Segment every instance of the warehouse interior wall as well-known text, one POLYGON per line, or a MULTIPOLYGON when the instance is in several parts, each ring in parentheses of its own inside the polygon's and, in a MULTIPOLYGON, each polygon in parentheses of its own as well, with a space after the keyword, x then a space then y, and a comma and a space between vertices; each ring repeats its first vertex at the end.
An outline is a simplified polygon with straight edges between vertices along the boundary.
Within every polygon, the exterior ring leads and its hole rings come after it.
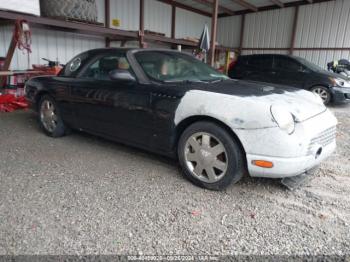
MULTIPOLYGON (((350 0, 337 0, 328 2, 300 6, 298 16, 294 47, 293 55, 302 57, 326 69, 327 62, 343 58, 350 59, 350 30, 346 30, 350 27, 350 0), (345 51, 329 50, 297 50, 297 48, 345 48, 349 49, 345 51)), ((291 43, 292 31, 295 8, 292 7, 262 12, 247 14, 245 18, 244 34, 242 47, 243 49, 242 54, 252 54, 271 53, 288 54, 290 50, 244 50, 244 48, 291 48, 291 43)), ((242 18, 233 17, 218 18, 218 43, 228 47, 238 48, 240 40, 240 27, 242 18)))
MULTIPOLYGON (((350 59, 350 29, 350 4, 350 0, 338 0, 322 3, 300 6, 297 23, 293 54, 307 59, 325 68, 327 62, 343 58, 350 59), (298 50, 298 48, 346 48, 346 50, 298 50)), ((288 54, 291 43, 292 31, 295 8, 291 7, 256 13, 246 14, 242 45, 242 54, 272 53, 288 54), (261 48, 276 48, 276 50, 257 50, 261 48), (252 50, 243 50, 247 48, 252 50)), ((54 60, 58 59, 61 63, 65 63, 72 57, 78 53, 93 48, 105 47, 105 42, 103 38, 45 29, 32 28, 32 53, 30 57, 30 64, 36 64, 43 63, 42 57, 54 60)), ((111 27, 126 30, 138 31, 139 27, 139 1, 121 0, 111 0, 111 27), (121 24, 117 27, 112 25, 112 19, 118 19, 121 24)), ((168 37, 171 33, 171 6, 154 0, 145 0, 145 30, 163 33, 168 37)), ((206 23, 211 31, 211 18, 176 7, 176 38, 193 37, 199 37, 206 23)), ((242 16, 232 16, 218 19, 217 41, 220 45, 238 49, 240 43, 242 16)), ((0 56, 5 56, 12 36, 13 25, 1 25, 0 30, 0 56)), ((17 49, 10 69, 28 69, 27 56, 17 49)), ((103 23, 105 19, 104 6, 104 1, 96 1, 98 9, 98 22, 103 23)), ((149 43, 148 47, 170 47, 163 44, 149 43)), ((132 41, 125 46, 138 47, 138 41, 132 41)), ((112 46, 121 46, 118 42, 112 42, 112 46)))
POLYGON ((308 5, 300 9, 295 42, 295 48, 311 47, 324 48, 330 47, 334 48, 348 48, 348 51, 339 51, 335 50, 331 51, 322 51, 318 50, 314 51, 295 51, 294 54, 305 58, 321 66, 325 67, 327 62, 340 59, 341 58, 350 59, 350 26, 350 0, 338 0, 334 2, 328 2, 320 4, 308 5))
MULTIPOLYGON (((52 60, 57 60, 61 63, 65 63, 77 54, 90 49, 103 47, 105 46, 105 42, 104 38, 82 35, 54 30, 44 29, 32 28, 32 53, 30 54, 29 67, 28 66, 28 55, 20 50, 16 49, 10 68, 16 70, 23 70, 31 68, 32 64, 40 64, 47 63, 40 58, 46 58, 52 60)), ((11 41, 14 27, 10 24, 5 26, 0 26, 0 56, 5 56, 11 41)))
MULTIPOLYGON (((46 29, 32 28, 32 52, 30 55, 30 64, 43 64, 42 57, 54 60, 58 59, 61 63, 65 63, 74 56, 83 51, 94 48, 101 48, 105 46, 105 39, 97 37, 46 29)), ((133 0, 110 0, 110 8, 111 28, 115 28, 135 31, 139 30, 139 11, 140 13, 139 1, 133 0), (120 26, 116 27, 112 25, 112 19, 118 19, 120 22, 120 26)), ((162 33, 169 37, 171 33, 171 6, 154 0, 145 0, 145 30, 149 30, 162 33)), ((205 23, 207 23, 210 31, 211 22, 211 18, 181 9, 176 7, 176 38, 191 37, 199 37, 202 32, 205 23)), ((14 26, 10 25, 2 25, 0 28, 0 56, 5 56, 10 43, 14 26)), ((16 49, 10 68, 18 70, 28 69, 27 55, 16 49)), ((97 0, 98 16, 98 22, 104 23, 105 19, 104 6, 104 1, 97 0)), ((148 43, 149 47, 169 48, 169 45, 165 45, 154 43, 148 43)), ((126 47, 138 47, 138 41, 127 42, 126 47)), ((117 47, 121 44, 117 42, 112 42, 111 46, 117 47)))
POLYGON ((211 18, 206 16, 205 16, 185 10, 180 8, 176 8, 176 31, 175 36, 176 38, 193 37, 200 38, 201 34, 203 31, 204 25, 207 24, 210 33, 211 31, 211 18))

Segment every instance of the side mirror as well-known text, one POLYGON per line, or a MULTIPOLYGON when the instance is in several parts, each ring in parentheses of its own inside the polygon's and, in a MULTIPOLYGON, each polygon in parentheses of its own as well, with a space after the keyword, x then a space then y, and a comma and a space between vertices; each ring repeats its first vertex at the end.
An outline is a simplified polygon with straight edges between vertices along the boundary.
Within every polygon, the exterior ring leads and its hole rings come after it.
POLYGON ((110 71, 109 74, 110 79, 115 80, 126 81, 131 82, 135 82, 136 80, 134 76, 127 70, 121 69, 117 69, 110 71))

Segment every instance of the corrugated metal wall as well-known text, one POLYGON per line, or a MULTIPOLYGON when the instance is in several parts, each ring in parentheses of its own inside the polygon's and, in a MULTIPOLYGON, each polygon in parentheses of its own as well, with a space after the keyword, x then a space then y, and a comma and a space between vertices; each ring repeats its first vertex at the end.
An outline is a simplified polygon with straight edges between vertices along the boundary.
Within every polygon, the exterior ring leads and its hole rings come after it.
MULTIPOLYGON (((55 60, 58 58, 61 63, 65 63, 76 54, 86 50, 105 46, 105 40, 101 38, 64 32, 51 30, 33 28, 32 33, 32 38, 33 42, 32 47, 33 52, 30 56, 30 64, 38 64, 44 62, 40 59, 43 57, 55 60)), ((145 29, 163 33, 170 37, 171 31, 171 6, 154 0, 145 0, 145 29)), ((138 0, 110 0, 111 13, 109 18, 121 20, 119 28, 125 30, 139 30, 139 15, 140 9, 138 0)), ((176 37, 180 38, 188 36, 195 37, 199 37, 206 22, 210 28, 211 21, 210 17, 200 15, 178 8, 176 10, 176 37)), ((5 56, 12 36, 13 26, 0 26, 0 56, 5 56)), ((11 69, 28 69, 27 56, 17 49, 11 65, 11 69)), ((105 19, 104 4, 104 0, 97 0, 98 14, 98 21, 103 23, 105 19)), ((148 47, 162 47, 166 48, 167 46, 153 43, 149 43, 148 47)), ((138 46, 137 42, 133 41, 125 46, 138 46)), ((121 44, 116 42, 111 46, 118 46, 121 44)))
POLYGON ((205 24, 207 24, 208 25, 209 33, 211 29, 211 18, 206 16, 200 15, 183 9, 177 8, 176 11, 176 32, 175 37, 177 38, 190 37, 195 37, 199 38, 203 30, 205 24))
POLYGON ((149 30, 157 32, 163 33, 167 36, 170 37, 171 33, 171 15, 172 9, 170 5, 162 3, 157 1, 151 0, 145 0, 145 10, 144 8, 145 16, 145 30, 149 30))
MULTIPOLYGON (((300 6, 295 42, 295 48, 332 48, 336 47, 345 48, 350 48, 350 15, 350 0, 338 0, 323 3, 300 6)), ((289 48, 291 41, 293 18, 295 12, 295 8, 286 8, 277 10, 255 13, 246 15, 243 44, 243 48, 289 48)), ((237 21, 230 17, 228 18, 220 18, 218 24, 218 39, 220 44, 231 47, 239 47, 240 29, 237 28, 237 21)), ((333 60, 343 58, 350 59, 350 51, 321 51, 313 50, 301 51, 295 50, 294 55, 303 57, 323 67, 326 67, 326 63, 333 60)), ((285 54, 289 51, 277 50, 273 51, 269 50, 245 50, 243 54, 270 53, 276 53, 285 54)))
MULTIPOLYGON (((98 38, 89 36, 51 30, 32 28, 32 52, 30 55, 30 66, 33 64, 45 63, 41 58, 47 58, 55 61, 58 58, 61 63, 65 63, 75 55, 86 50, 95 48, 104 47, 106 41, 102 38, 98 38)), ((13 26, 0 26, 0 56, 5 56, 11 40, 13 28, 13 26)), ((28 60, 27 55, 20 50, 16 49, 10 68, 19 70, 28 69, 28 60)))
POLYGON ((217 38, 217 42, 224 46, 234 47, 238 47, 240 43, 240 33, 241 29, 242 17, 240 16, 230 16, 232 17, 227 17, 218 19, 217 38))
MULTIPOLYGON (((135 30, 135 31, 139 30, 139 16, 140 12, 139 1, 135 0, 110 0, 110 16, 111 20, 114 19, 118 19, 120 20, 120 24, 119 29, 128 30, 135 30)), ((112 25, 112 20, 110 23, 112 28, 118 28, 113 26, 112 25)), ((105 2, 101 0, 100 0, 98 1, 105 2)))
MULTIPOLYGON (((346 48, 350 47, 350 0, 338 0, 319 4, 307 5, 300 9, 297 30, 295 47, 305 47, 346 48)), ((350 59, 350 51, 295 51, 295 55, 301 56, 315 63, 325 67, 327 62, 340 59, 341 58, 350 59)))
MULTIPOLYGON (((290 41, 293 21, 294 9, 292 8, 287 8, 285 9, 279 9, 251 14, 247 14, 245 18, 245 22, 243 43, 243 47, 248 48, 284 48, 290 46, 290 41)), ((218 42, 222 45, 232 47, 238 47, 240 40, 240 31, 242 16, 234 16, 232 17, 219 18, 218 23, 218 42)))
POLYGON ((293 22, 294 9, 290 8, 286 8, 284 9, 280 9, 252 14, 246 15, 245 22, 245 29, 243 41, 243 46, 249 48, 255 48, 259 47, 268 48, 282 48, 289 47, 291 39, 291 34, 293 22))

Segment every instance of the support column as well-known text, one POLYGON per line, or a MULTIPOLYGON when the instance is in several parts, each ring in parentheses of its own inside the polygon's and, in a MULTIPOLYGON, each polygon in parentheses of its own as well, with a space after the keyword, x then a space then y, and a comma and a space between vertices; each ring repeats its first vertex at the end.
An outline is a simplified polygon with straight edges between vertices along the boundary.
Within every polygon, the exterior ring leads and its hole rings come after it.
POLYGON ((171 25, 171 38, 175 39, 176 22, 176 6, 174 5, 172 5, 172 10, 171 25))
MULTIPOLYGON (((105 0, 105 26, 106 28, 110 28, 110 0, 105 0)), ((110 47, 110 38, 108 37, 106 37, 105 41, 105 45, 106 47, 110 47)))
POLYGON ((244 35, 245 21, 245 14, 243 14, 242 17, 241 21, 240 36, 239 52, 239 54, 241 54, 243 46, 244 35))
POLYGON ((210 65, 213 66, 214 66, 215 56, 216 40, 217 26, 218 8, 218 0, 214 0, 213 5, 212 15, 211 32, 210 52, 210 65))
POLYGON ((144 43, 144 0, 140 0, 140 12, 139 19, 140 17, 139 30, 139 44, 140 48, 144 48, 145 44, 144 43))
POLYGON ((289 54, 292 55, 295 47, 295 40, 297 28, 298 17, 299 13, 299 6, 296 6, 295 9, 293 24, 292 32, 291 41, 290 47, 289 54))

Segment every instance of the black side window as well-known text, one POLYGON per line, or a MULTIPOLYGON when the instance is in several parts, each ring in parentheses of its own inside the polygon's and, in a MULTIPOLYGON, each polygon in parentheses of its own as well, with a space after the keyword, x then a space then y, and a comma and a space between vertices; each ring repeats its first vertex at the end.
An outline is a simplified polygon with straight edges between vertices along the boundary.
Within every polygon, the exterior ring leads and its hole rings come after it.
POLYGON ((274 68, 283 70, 288 71, 296 72, 302 69, 302 65, 299 63, 287 57, 275 57, 274 60, 274 68))
POLYGON ((109 73, 114 70, 119 69, 127 70, 131 72, 131 69, 128 61, 125 54, 112 54, 114 55, 110 55, 102 57, 95 61, 90 65, 88 67, 83 73, 81 76, 83 78, 89 78, 99 80, 110 80, 109 73))
POLYGON ((247 57, 238 57, 236 64, 236 66, 246 66, 248 64, 248 60, 247 57))
POLYGON ((258 55, 256 56, 251 56, 249 59, 248 64, 253 67, 260 68, 262 68, 267 69, 272 68, 272 60, 273 62, 272 56, 267 56, 263 55, 259 56, 258 55))
POLYGON ((83 66, 88 57, 88 53, 86 52, 81 54, 80 54, 75 57, 68 62, 65 66, 63 70, 61 71, 59 75, 61 76, 68 77, 75 77, 80 70, 83 66))

